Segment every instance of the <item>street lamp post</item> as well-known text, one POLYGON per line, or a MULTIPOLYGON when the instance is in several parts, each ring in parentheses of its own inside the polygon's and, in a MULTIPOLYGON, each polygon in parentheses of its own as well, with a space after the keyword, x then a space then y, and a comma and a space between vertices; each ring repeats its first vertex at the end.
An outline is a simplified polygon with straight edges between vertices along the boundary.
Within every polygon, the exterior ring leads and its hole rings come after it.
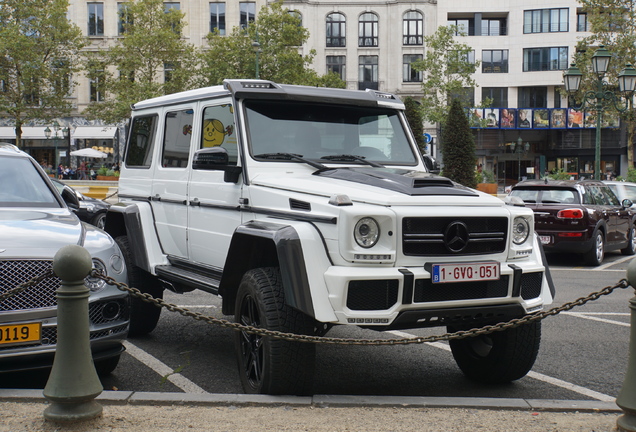
MULTIPOLYGON (((55 173, 56 175, 59 163, 58 156, 58 138, 59 140, 58 132, 61 132, 62 138, 67 139, 70 132, 68 127, 60 128, 59 122, 55 121, 53 123, 53 131, 47 126, 44 131, 45 136, 47 140, 51 138, 53 132, 54 132, 53 136, 55 152, 54 157, 54 163, 55 161, 54 168, 55 173)), ((70 151, 70 147, 68 150, 70 151)))
MULTIPOLYGON (((625 94, 624 106, 618 106, 619 98, 612 90, 604 89, 605 84, 604 77, 608 69, 611 57, 611 53, 601 45, 592 57, 592 65, 593 71, 596 76, 596 90, 592 90, 588 91, 584 94, 582 104, 578 107, 571 107, 577 110, 583 109, 587 103, 592 104, 596 111, 595 163, 594 176, 596 180, 601 180, 601 129, 603 110, 611 105, 619 112, 624 112, 628 109, 630 101, 636 87, 636 70, 628 63, 618 76, 619 91, 625 94)), ((582 74, 578 67, 573 63, 570 67, 564 74, 564 83, 566 91, 571 94, 575 93, 579 90, 582 74)))
POLYGON ((525 154, 529 151, 530 145, 527 141, 524 147, 522 137, 519 137, 516 144, 514 141, 510 143, 511 151, 513 153, 517 153, 518 157, 518 181, 521 181, 522 178, 521 173, 521 154, 525 154))

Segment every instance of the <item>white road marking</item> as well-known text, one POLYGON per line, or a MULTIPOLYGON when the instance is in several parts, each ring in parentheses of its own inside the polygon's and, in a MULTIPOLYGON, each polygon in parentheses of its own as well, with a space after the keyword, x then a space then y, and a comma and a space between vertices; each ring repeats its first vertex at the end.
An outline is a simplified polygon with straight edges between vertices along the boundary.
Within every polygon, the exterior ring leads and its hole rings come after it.
MULTIPOLYGON (((530 371, 527 376, 540 381, 563 388, 582 395, 602 401, 611 402, 615 402, 615 397, 598 392, 555 378, 542 374, 536 372, 530 371)), ((438 342, 426 343, 431 346, 445 350, 450 352, 451 350, 449 344, 438 342)), ((416 338, 417 336, 407 333, 399 331, 387 331, 399 337, 406 338, 416 338)))
POLYGON ((563 314, 576 317, 595 321, 627 327, 631 327, 629 322, 623 322, 601 318, 594 316, 595 315, 612 315, 629 316, 629 313, 596 313, 582 312, 584 313, 578 312, 563 312, 563 314))
POLYGON ((176 306, 181 308, 196 309, 202 309, 209 308, 216 309, 219 307, 215 305, 178 305, 176 306))
POLYGON ((205 394, 209 393, 182 375, 174 372, 174 370, 156 358, 130 342, 125 340, 124 344, 127 353, 144 364, 169 381, 187 393, 205 394))

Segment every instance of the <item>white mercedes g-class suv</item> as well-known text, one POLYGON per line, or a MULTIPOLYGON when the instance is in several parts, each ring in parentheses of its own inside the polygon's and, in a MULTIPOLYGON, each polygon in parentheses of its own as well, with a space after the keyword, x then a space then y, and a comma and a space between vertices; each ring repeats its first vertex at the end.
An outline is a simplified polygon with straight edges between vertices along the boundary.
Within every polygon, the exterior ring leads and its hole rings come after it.
MULTIPOLYGON (((372 90, 358 91, 285 85, 259 80, 226 80, 224 84, 141 101, 133 106, 125 154, 119 182, 120 205, 111 206, 105 228, 115 237, 128 261, 130 285, 160 298, 165 287, 178 293, 199 289, 222 297, 222 313, 235 316, 235 321, 272 330, 322 336, 332 325, 353 325, 378 330, 404 329, 445 326, 452 331, 496 323, 542 310, 554 298, 554 289, 534 231, 533 212, 428 172, 405 118, 403 103, 394 95, 372 90)), ((236 351, 243 388, 249 393, 309 394, 313 380, 315 345, 237 332, 236 351)), ((524 377, 535 361, 540 341, 540 321, 488 335, 449 342, 459 368, 469 377, 485 382, 506 382, 524 377)), ((156 326, 161 309, 133 298, 130 335, 149 333, 156 326)))

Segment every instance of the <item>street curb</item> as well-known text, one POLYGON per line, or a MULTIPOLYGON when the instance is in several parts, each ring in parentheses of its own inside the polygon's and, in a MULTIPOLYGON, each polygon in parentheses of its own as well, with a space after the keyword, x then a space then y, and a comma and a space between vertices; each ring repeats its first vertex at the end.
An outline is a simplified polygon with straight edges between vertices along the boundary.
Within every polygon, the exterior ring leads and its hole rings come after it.
MULTIPOLYGON (((450 408, 531 411, 576 412, 611 413, 619 413, 623 411, 613 402, 582 400, 568 400, 501 398, 435 397, 413 396, 320 395, 308 396, 281 396, 238 394, 208 394, 118 391, 104 391, 95 400, 104 405, 151 405, 155 406, 178 405, 201 406, 262 406, 339 407, 365 407, 438 408, 450 408)), ((0 389, 0 402, 27 403, 46 403, 42 390, 16 389, 0 389)))

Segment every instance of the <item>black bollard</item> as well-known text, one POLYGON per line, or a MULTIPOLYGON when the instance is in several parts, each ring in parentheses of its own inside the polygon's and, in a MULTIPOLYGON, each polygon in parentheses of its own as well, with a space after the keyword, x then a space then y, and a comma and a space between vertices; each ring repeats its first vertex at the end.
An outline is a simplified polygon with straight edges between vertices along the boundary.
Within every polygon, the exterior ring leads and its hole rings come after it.
POLYGON ((103 390, 93 362, 90 347, 88 305, 89 290, 84 284, 84 278, 90 273, 92 266, 90 253, 81 246, 69 245, 60 249, 56 254, 53 261, 53 271, 61 280, 61 285, 57 292, 58 305, 57 310, 57 346, 52 370, 44 390, 44 396, 51 402, 44 412, 45 419, 54 421, 69 422, 91 419, 102 415, 102 406, 94 400, 103 390))

